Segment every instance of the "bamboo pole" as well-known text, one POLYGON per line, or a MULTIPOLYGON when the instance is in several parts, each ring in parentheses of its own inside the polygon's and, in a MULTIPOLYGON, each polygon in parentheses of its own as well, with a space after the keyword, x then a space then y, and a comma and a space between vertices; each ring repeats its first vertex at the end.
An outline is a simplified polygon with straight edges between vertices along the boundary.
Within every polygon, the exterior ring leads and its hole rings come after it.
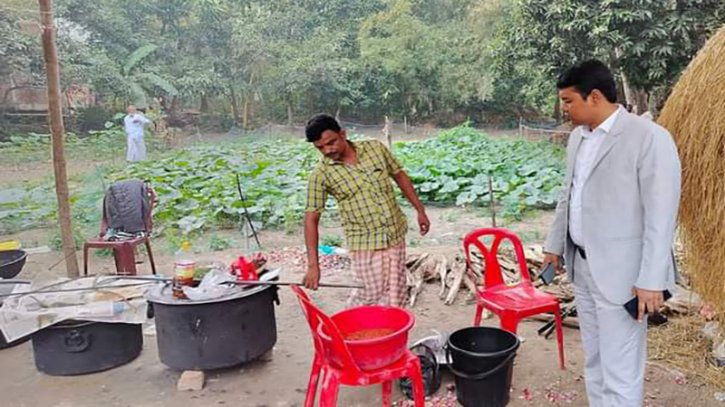
POLYGON ((39 0, 40 17, 42 32, 42 42, 44 58, 46 67, 49 120, 51 130, 52 148, 52 154, 58 205, 58 215, 61 232, 64 256, 66 264, 67 273, 68 277, 77 277, 79 273, 78 261, 76 257, 74 236, 72 226, 64 149, 63 143, 64 131, 61 102, 59 70, 56 45, 56 29, 53 18, 52 0, 39 0))

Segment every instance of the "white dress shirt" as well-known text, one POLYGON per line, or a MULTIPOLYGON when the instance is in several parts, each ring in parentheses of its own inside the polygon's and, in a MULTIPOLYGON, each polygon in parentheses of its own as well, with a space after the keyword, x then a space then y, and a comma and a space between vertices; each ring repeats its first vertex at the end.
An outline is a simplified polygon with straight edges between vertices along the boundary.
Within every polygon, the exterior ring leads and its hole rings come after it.
POLYGON ((569 203, 569 234, 575 245, 584 248, 586 247, 582 229, 582 200, 583 188, 591 170, 601 145, 606 136, 610 131, 622 107, 621 106, 614 112, 608 118, 592 131, 588 126, 581 126, 582 139, 576 156, 569 203))
POLYGON ((147 118, 142 114, 136 113, 132 115, 126 115, 124 119, 124 128, 126 132, 128 137, 132 139, 142 139, 144 136, 144 126, 153 122, 147 118))

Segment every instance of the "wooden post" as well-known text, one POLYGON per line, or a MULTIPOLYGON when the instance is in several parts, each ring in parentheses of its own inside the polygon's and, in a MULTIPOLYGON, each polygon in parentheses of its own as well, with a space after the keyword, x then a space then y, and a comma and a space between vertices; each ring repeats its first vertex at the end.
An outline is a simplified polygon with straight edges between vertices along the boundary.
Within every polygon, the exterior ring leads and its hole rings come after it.
POLYGON ((408 116, 404 116, 404 132, 405 134, 409 134, 408 124, 407 117, 408 116))
POLYGON ((61 232, 63 248, 63 255, 65 260, 68 277, 75 277, 79 276, 79 270, 75 247, 75 240, 72 225, 66 169, 66 164, 64 154, 64 128, 61 103, 59 69, 56 46, 56 28, 54 24, 52 5, 52 0, 39 0, 40 17, 42 32, 42 43, 47 76, 47 85, 49 120, 51 130, 52 148, 52 154, 58 205, 58 215, 61 232))
POLYGON ((519 119, 519 127, 518 131, 519 135, 519 138, 523 138, 523 121, 521 116, 519 119))
POLYGON ((388 117, 387 114, 384 118, 385 124, 384 123, 383 133, 387 143, 389 149, 392 151, 393 147, 391 129, 391 122, 388 117))

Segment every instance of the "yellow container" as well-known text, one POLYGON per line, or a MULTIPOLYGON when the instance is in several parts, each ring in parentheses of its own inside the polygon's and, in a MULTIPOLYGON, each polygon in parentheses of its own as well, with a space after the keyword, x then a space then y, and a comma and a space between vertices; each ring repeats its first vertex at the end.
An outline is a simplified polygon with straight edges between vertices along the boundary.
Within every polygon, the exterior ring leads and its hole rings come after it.
POLYGON ((21 245, 19 241, 13 240, 9 240, 11 241, 6 241, 0 242, 0 251, 2 251, 15 250, 20 249, 21 245))

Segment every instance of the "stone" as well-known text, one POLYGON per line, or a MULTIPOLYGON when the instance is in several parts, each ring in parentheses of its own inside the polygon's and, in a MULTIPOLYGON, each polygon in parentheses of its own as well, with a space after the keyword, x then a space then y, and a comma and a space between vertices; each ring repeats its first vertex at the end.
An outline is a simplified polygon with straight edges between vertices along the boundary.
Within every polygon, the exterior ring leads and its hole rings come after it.
POLYGON ((205 375, 203 371, 184 371, 181 376, 177 384, 177 391, 198 391, 203 389, 205 382, 205 375))

